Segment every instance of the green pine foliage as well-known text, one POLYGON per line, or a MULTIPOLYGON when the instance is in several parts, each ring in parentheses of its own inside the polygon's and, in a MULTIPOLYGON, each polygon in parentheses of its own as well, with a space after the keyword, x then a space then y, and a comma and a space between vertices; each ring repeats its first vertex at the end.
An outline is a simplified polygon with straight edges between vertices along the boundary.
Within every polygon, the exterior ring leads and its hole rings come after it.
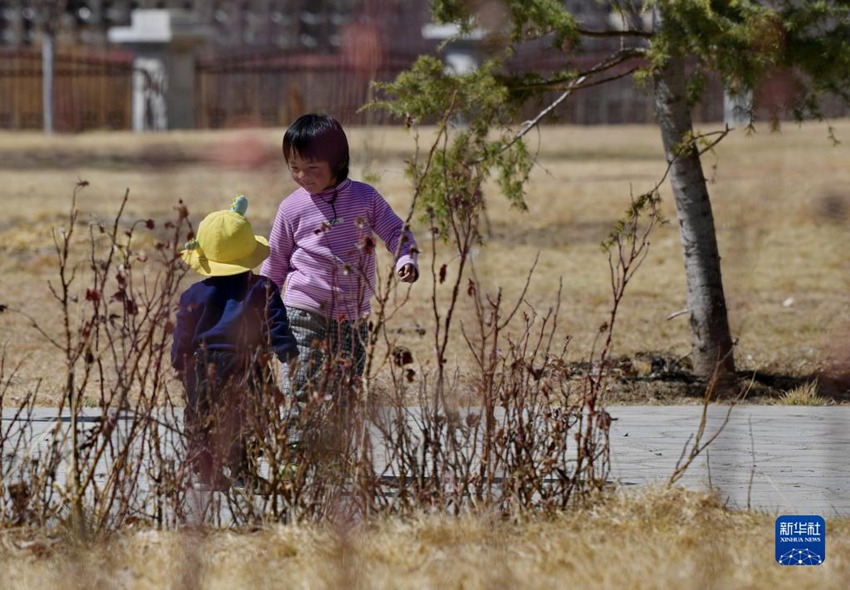
POLYGON ((689 59, 688 99, 692 105, 700 99, 710 76, 717 76, 733 95, 758 89, 760 82, 777 73, 792 77, 794 93, 786 107, 796 119, 821 118, 820 104, 825 95, 835 95, 850 103, 850 2, 819 0, 616 0, 600 2, 612 15, 619 15, 623 30, 590 30, 559 0, 506 0, 495 3, 478 3, 465 0, 432 0, 432 14, 435 22, 457 24, 460 36, 481 32, 488 59, 477 71, 457 75, 447 72, 438 58, 424 56, 393 82, 377 84, 377 99, 369 107, 385 109, 409 126, 438 125, 442 139, 433 156, 413 159, 409 173, 421 185, 420 208, 443 220, 447 209, 473 197, 487 180, 493 179, 507 198, 518 207, 524 207, 524 185, 535 159, 524 140, 529 128, 516 118, 521 106, 531 104, 544 108, 556 92, 563 92, 572 82, 587 77, 580 87, 604 83, 612 68, 627 64, 642 88, 671 56, 689 59), (563 66, 554 71, 507 69, 506 62, 522 43, 540 40, 564 55, 563 66), (616 39, 609 56, 587 71, 580 71, 571 64, 591 39, 616 39))
MULTIPOLYGON (((563 7, 563 2, 556 0, 506 0, 498 3, 491 3, 489 7, 491 11, 490 17, 498 20, 503 30, 490 30, 486 33, 497 36, 504 35, 513 43, 551 36, 554 46, 559 47, 566 42, 575 42, 579 39, 577 18, 563 7)), ((433 0, 431 4, 434 20, 439 23, 454 23, 459 25, 462 32, 468 33, 480 26, 474 9, 481 8, 482 4, 461 0, 433 0)))
POLYGON ((380 98, 371 104, 371 108, 384 108, 411 127, 429 124, 436 125, 439 136, 428 157, 410 159, 408 173, 418 187, 420 211, 435 219, 444 236, 449 210, 459 215, 477 215, 480 211, 482 184, 490 177, 495 178, 502 193, 518 208, 525 208, 523 189, 534 160, 522 141, 511 141, 513 131, 511 124, 515 116, 517 103, 509 99, 509 89, 504 83, 505 78, 496 74, 497 62, 488 62, 473 72, 462 75, 453 75, 446 72, 442 63, 434 57, 424 56, 392 83, 378 84, 376 88, 380 98))

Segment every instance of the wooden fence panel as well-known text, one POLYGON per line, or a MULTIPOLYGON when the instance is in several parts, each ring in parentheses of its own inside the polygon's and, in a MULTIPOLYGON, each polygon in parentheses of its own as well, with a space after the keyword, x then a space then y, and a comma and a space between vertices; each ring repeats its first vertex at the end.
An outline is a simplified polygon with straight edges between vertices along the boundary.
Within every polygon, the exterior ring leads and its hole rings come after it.
MULTIPOLYGON (((411 65, 414 58, 410 56, 385 56, 370 70, 359 68, 343 55, 292 55, 255 54, 239 56, 211 55, 199 61, 196 70, 196 126, 200 128, 218 128, 246 124, 284 127, 304 112, 328 111, 347 124, 382 124, 390 121, 386 112, 361 109, 371 99, 371 84, 373 80, 386 81, 392 80, 411 65)), ((574 124, 605 124, 646 123, 654 120, 652 97, 636 87, 631 77, 625 77, 602 86, 587 88, 571 96, 552 112, 545 121, 574 124)), ((561 93, 552 91, 540 102, 526 105, 519 113, 522 120, 533 118, 561 93)), ((536 55, 513 61, 510 66, 522 69, 534 66, 547 67, 536 55)), ((722 117, 722 100, 718 111, 700 111, 699 116, 722 117)), ((594 56, 588 56, 588 64, 594 61, 594 56)))
MULTIPOLYGON (((372 80, 392 80, 412 63, 412 56, 384 56, 379 60, 365 60, 369 68, 360 67, 344 55, 257 53, 246 55, 211 55, 198 60, 196 68, 195 127, 203 129, 250 125, 284 127, 304 112, 328 111, 347 125, 385 124, 390 117, 383 111, 361 110, 371 97, 372 80)), ((133 62, 130 53, 113 50, 107 53, 78 48, 60 50, 55 57, 55 93, 54 126, 58 132, 74 132, 99 129, 131 129, 133 62)), ((651 97, 645 90, 637 88, 629 75, 604 85, 584 89, 565 100, 546 121, 581 125, 647 123, 655 121, 651 97)), ((40 52, 29 50, 0 50, 0 130, 37 130, 43 128, 42 91, 42 58, 40 52)), ((760 120, 787 118, 787 76, 777 76, 776 80, 768 80, 756 95, 756 112, 760 120)), ((715 122, 723 119, 723 93, 718 81, 711 79, 701 102, 693 110, 694 122, 715 122)), ((828 116, 846 116, 848 107, 836 101, 824 101, 824 113, 828 116)), ((548 103, 527 104, 520 114, 522 119, 532 118, 548 103)), ((521 68, 531 65, 545 71, 549 64, 536 55, 530 65, 518 58, 513 65, 521 68)), ((554 92, 545 98, 554 100, 558 93, 554 92)))
MULTIPOLYGON (((131 129, 133 57, 125 53, 95 53, 80 49, 58 50, 54 59, 54 125, 57 132, 76 132, 101 129, 131 129)), ((35 130, 43 128, 42 54, 35 50, 0 51, 0 130, 35 130)))
POLYGON ((323 55, 273 56, 254 55, 234 58, 216 57, 200 60, 197 67, 196 126, 200 128, 219 128, 249 124, 285 127, 304 112, 330 112, 344 124, 371 124, 388 122, 386 114, 370 111, 361 112, 361 107, 369 101, 372 80, 390 80, 410 64, 407 60, 387 63, 372 71, 365 71, 354 67, 341 56, 323 55))

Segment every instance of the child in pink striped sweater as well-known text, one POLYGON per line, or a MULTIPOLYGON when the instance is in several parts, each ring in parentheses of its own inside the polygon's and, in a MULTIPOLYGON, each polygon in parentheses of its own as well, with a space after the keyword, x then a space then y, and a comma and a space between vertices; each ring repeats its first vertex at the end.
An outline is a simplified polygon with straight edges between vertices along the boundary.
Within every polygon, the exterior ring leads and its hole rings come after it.
MULTIPOLYGON (((413 234, 373 186, 349 179, 349 149, 346 136, 339 122, 329 115, 309 114, 296 119, 283 136, 282 150, 293 179, 300 187, 281 202, 269 238, 271 252, 259 272, 281 287, 291 328, 298 342, 299 358, 294 370, 283 370, 283 391, 304 402, 315 391, 327 362, 333 362, 336 367, 349 367, 352 378, 361 375, 364 368, 367 331, 366 319, 370 312, 370 300, 374 292, 376 258, 374 235, 379 236, 396 260, 395 269, 400 281, 411 283, 418 279, 417 250, 413 234)), ((322 395, 336 393, 323 390, 322 395)))

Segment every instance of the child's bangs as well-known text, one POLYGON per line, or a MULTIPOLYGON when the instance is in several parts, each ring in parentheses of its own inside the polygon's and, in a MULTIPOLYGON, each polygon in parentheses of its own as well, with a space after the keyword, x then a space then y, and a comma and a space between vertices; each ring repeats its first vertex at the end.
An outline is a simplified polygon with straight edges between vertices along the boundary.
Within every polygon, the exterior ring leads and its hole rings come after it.
POLYGON ((284 154, 288 161, 294 157, 306 161, 331 161, 331 154, 327 149, 323 149, 317 142, 308 142, 294 143, 289 146, 288 153, 284 154))

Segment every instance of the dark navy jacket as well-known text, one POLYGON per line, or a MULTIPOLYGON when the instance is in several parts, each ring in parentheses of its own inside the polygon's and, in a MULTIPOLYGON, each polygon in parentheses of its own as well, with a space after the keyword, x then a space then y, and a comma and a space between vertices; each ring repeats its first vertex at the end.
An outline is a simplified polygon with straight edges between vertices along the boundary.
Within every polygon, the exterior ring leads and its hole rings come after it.
POLYGON ((180 372, 186 371, 195 351, 202 350, 229 352, 250 356, 261 350, 271 350, 283 362, 297 355, 296 341, 291 331, 279 290, 271 280, 249 271, 233 276, 207 278, 190 286, 181 296, 173 338, 171 356, 172 366, 180 372))

